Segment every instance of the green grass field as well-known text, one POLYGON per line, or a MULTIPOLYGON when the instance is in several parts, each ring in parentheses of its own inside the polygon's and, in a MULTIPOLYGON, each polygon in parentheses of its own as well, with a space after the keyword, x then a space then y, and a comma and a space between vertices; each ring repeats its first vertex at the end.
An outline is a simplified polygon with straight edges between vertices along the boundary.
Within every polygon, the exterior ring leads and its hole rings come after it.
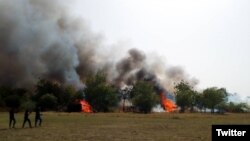
MULTIPOLYGON (((124 113, 100 113, 94 114, 72 113, 55 113, 49 112, 47 113, 43 113, 43 121, 42 127, 30 128, 29 129, 27 124, 25 129, 21 128, 23 120, 23 113, 16 114, 16 129, 8 129, 8 113, 0 113, 0 141, 211 141, 211 124, 250 124, 250 114, 234 114, 216 115, 196 113, 188 113, 184 114, 174 113, 160 113, 146 114, 124 113)), ((32 113, 30 117, 34 125, 34 113, 32 113)))

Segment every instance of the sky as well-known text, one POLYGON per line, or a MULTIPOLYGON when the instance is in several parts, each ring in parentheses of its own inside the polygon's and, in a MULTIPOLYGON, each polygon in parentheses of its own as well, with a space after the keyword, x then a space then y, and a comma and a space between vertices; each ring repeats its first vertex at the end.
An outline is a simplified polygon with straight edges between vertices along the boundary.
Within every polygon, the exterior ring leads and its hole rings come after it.
POLYGON ((154 53, 163 58, 170 64, 183 67, 189 75, 199 80, 198 89, 203 89, 214 86, 226 88, 229 93, 237 93, 239 99, 250 102, 250 91, 249 87, 250 83, 250 0, 74 0, 70 5, 72 12, 78 17, 83 18, 89 27, 95 32, 103 35, 106 44, 124 43, 128 48, 135 47, 140 49, 147 53, 154 53))

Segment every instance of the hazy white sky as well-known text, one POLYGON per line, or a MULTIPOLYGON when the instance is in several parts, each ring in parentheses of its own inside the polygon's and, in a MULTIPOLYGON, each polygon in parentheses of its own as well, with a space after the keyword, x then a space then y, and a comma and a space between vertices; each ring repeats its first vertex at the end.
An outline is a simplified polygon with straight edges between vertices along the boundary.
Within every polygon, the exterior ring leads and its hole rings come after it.
POLYGON ((250 95, 250 0, 75 0, 72 5, 73 9, 77 16, 82 16, 92 29, 95 32, 103 34, 107 43, 112 44, 121 41, 128 41, 134 47, 139 48, 147 52, 155 52, 161 56, 164 56, 169 64, 181 66, 192 76, 200 80, 198 87, 202 89, 213 86, 224 87, 231 93, 238 93, 243 99, 250 95))

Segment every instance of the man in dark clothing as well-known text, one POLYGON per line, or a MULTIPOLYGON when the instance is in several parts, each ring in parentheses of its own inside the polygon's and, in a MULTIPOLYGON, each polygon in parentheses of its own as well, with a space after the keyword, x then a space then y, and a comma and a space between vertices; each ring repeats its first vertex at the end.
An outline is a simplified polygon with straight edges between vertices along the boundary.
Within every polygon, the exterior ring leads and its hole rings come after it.
POLYGON ((40 107, 37 107, 35 113, 35 128, 37 125, 38 120, 39 122, 39 126, 41 126, 42 120, 40 111, 41 111, 40 107))
POLYGON ((14 114, 14 110, 12 107, 9 112, 9 128, 15 128, 15 124, 16 122, 14 114), (12 126, 12 122, 13 120, 13 124, 12 126))
POLYGON ((24 114, 24 119, 22 128, 24 128, 26 121, 28 121, 30 129, 31 128, 32 128, 30 119, 29 118, 29 114, 30 114, 29 110, 26 110, 24 114))

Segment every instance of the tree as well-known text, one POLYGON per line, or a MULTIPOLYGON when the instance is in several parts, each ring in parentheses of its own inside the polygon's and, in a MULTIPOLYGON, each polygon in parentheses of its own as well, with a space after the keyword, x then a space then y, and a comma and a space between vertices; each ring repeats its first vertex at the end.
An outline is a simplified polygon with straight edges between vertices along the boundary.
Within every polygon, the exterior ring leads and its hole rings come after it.
POLYGON ((12 89, 9 87, 4 86, 0 86, 0 106, 2 107, 6 106, 5 102, 6 104, 6 98, 10 95, 12 94, 12 89))
MULTIPOLYGON (((66 111, 64 110, 66 110, 68 105, 70 102, 73 95, 72 95, 74 91, 73 90, 71 91, 68 90, 66 86, 66 90, 64 86, 60 86, 58 90, 58 93, 54 94, 54 95, 57 99, 58 104, 57 105, 58 110, 66 111)), ((68 87, 70 87, 69 85, 68 87)))
POLYGON ((21 108, 27 110, 27 109, 31 111, 35 109, 36 105, 36 103, 35 102, 30 100, 29 98, 28 100, 27 100, 21 104, 21 108))
POLYGON ((21 104, 20 97, 21 96, 15 95, 10 95, 6 97, 5 102, 6 106, 12 108, 19 108, 20 104, 21 104))
POLYGON ((48 94, 43 95, 40 99, 39 101, 39 105, 43 107, 44 109, 49 110, 54 110, 56 108, 57 102, 57 98, 52 94, 46 93, 48 94))
POLYGON ((197 94, 189 84, 183 81, 180 82, 180 83, 175 86, 176 102, 177 105, 180 106, 180 111, 181 113, 185 112, 185 109, 189 107, 191 107, 191 111, 193 109, 192 107, 194 106, 195 102, 195 98, 197 94))
MULTIPOLYGON (((54 96, 57 100, 56 104, 57 110, 65 110, 71 99, 71 90, 70 86, 66 87, 66 88, 61 85, 60 83, 56 82, 49 81, 49 80, 48 80, 43 79, 39 80, 36 86, 36 96, 35 94, 34 99, 36 102, 40 101, 41 97, 49 93, 50 94, 54 96)), ((73 89, 72 91, 74 91, 73 89)))
POLYGON ((151 110, 155 105, 158 101, 157 96, 154 91, 153 87, 149 82, 143 81, 138 81, 134 86, 131 92, 131 99, 134 106, 138 108, 140 112, 147 113, 151 112, 151 110))
POLYGON ((214 113, 214 111, 217 105, 221 104, 227 100, 226 97, 227 99, 227 94, 226 89, 223 88, 211 87, 212 88, 208 88, 203 91, 204 101, 205 108, 206 107, 211 109, 211 113, 214 113))
POLYGON ((231 112, 240 113, 248 111, 248 105, 246 103, 242 103, 241 101, 241 103, 237 103, 229 102, 226 106, 225 110, 228 112, 231 112))
POLYGON ((112 86, 107 83, 105 74, 101 72, 99 72, 94 76, 90 76, 87 80, 86 85, 87 83, 87 87, 84 92, 85 92, 85 97, 87 101, 91 105, 93 110, 97 112, 107 112, 112 111, 112 108, 118 105, 118 96, 115 90, 112 86))
POLYGON ((5 104, 4 100, 0 94, 0 107, 3 107, 5 104))
POLYGON ((21 104, 28 100, 29 97, 27 95, 27 90, 23 88, 17 88, 5 87, 1 87, 0 90, 1 94, 0 97, 2 98, 2 102, 3 102, 5 103, 1 103, 4 105, 11 108, 19 108, 21 104))
POLYGON ((83 90, 78 90, 73 96, 74 101, 76 99, 80 100, 85 98, 85 94, 83 90))
POLYGON ((204 102, 204 98, 203 93, 198 93, 195 98, 195 105, 198 109, 199 107, 200 112, 202 112, 202 111, 205 107, 204 102))

